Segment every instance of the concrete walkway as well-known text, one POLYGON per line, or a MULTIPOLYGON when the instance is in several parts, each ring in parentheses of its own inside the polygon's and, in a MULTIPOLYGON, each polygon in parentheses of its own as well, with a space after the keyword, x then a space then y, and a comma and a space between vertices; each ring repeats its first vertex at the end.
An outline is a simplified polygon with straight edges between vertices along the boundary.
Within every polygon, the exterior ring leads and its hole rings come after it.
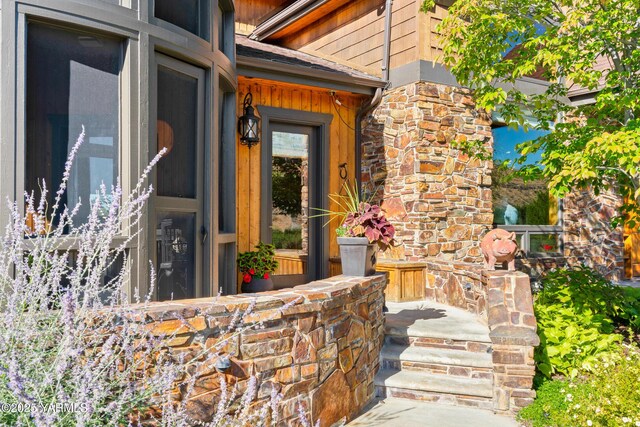
POLYGON ((410 400, 391 398, 378 400, 371 403, 361 416, 349 423, 347 427, 517 427, 521 425, 513 419, 505 416, 497 415, 490 411, 480 409, 460 407, 410 400))

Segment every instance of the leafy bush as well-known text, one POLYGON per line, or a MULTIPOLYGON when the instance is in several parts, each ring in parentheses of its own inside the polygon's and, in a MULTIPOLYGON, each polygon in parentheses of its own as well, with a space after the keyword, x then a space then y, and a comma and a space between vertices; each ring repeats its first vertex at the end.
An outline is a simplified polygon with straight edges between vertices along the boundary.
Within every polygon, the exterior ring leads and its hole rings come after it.
POLYGON ((538 371, 549 379, 554 373, 574 377, 582 370, 591 370, 598 356, 615 351, 616 345, 622 341, 622 336, 614 333, 614 319, 623 316, 626 298, 623 289, 613 285, 597 273, 587 268, 577 268, 572 270, 562 269, 548 273, 543 280, 543 289, 538 295, 534 306, 537 319, 541 344, 536 348, 535 355, 538 371))
POLYGON ((640 332, 640 288, 624 287, 622 288, 626 299, 624 299, 622 311, 619 316, 628 323, 631 328, 636 332, 640 332))
POLYGON ((622 352, 615 353, 612 357, 599 360, 594 366, 594 371, 589 377, 577 378, 573 380, 562 380, 548 381, 537 390, 537 397, 533 404, 519 412, 519 417, 526 425, 534 427, 596 426, 609 427, 623 427, 640 426, 640 390, 637 385, 640 380, 640 357, 636 347, 622 352))

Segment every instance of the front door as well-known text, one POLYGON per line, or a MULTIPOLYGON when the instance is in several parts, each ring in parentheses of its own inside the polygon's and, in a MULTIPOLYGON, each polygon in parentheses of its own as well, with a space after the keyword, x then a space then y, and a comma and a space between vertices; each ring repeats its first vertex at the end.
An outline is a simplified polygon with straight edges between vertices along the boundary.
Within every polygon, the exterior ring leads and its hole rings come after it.
POLYGON ((270 123, 264 149, 269 156, 263 156, 263 191, 267 203, 263 205, 263 215, 262 240, 273 244, 276 248, 276 258, 280 265, 272 276, 276 288, 289 287, 318 279, 321 272, 322 250, 316 250, 321 239, 322 227, 321 218, 313 218, 314 208, 322 206, 321 185, 318 184, 321 177, 323 161, 318 139, 318 129, 312 126, 284 123, 270 123))

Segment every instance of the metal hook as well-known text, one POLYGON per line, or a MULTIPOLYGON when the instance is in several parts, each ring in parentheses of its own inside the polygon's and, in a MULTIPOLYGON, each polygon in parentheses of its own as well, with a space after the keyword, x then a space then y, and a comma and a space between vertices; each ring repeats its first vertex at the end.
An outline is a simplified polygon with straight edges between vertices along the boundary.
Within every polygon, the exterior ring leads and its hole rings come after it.
POLYGON ((347 163, 341 163, 343 164, 339 164, 339 174, 341 179, 345 181, 347 180, 348 176, 347 163))

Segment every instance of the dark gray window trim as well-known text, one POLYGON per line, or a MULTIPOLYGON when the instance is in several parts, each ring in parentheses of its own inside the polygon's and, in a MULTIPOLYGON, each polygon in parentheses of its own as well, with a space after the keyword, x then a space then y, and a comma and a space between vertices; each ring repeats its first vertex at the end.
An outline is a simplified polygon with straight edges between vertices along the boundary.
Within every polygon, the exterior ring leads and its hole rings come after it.
MULTIPOLYGON (((26 22, 40 21, 71 28, 83 29, 127 39, 126 58, 121 81, 123 91, 121 136, 129 145, 126 155, 121 155, 121 171, 129 171, 130 178, 122 177, 123 192, 127 193, 136 184, 138 174, 148 163, 149 143, 153 128, 149 120, 149 73, 155 52, 160 52, 208 70, 206 100, 214 116, 218 110, 214 81, 221 75, 230 83, 230 90, 236 91, 237 81, 234 61, 196 36, 186 31, 175 31, 172 25, 155 25, 150 20, 149 8, 153 0, 120 0, 120 6, 101 0, 2 0, 0 19, 2 69, 0 83, 0 92, 2 97, 0 121, 0 200, 20 198, 24 178, 23 157, 24 139, 24 59, 26 22)), ((131 243, 131 255, 135 265, 145 265, 138 260, 149 260, 149 248, 144 237, 131 243)), ((131 270, 130 292, 138 285, 143 293, 147 291, 148 273, 147 268, 135 268, 131 270)), ((217 140, 217 128, 211 119, 206 131, 212 144, 217 140)), ((0 228, 10 220, 7 210, 0 208, 0 228)), ((233 0, 217 0, 227 3, 229 16, 233 15, 233 0)), ((210 282, 212 289, 220 284, 212 274, 210 282)), ((145 221, 143 233, 148 233, 149 222, 145 221)), ((208 238, 213 243, 219 236, 213 234, 208 238)), ((217 263, 217 253, 213 253, 212 262, 217 263)), ((230 36, 229 41, 235 45, 235 38, 230 36)), ((215 35, 214 20, 210 20, 215 35)), ((222 241, 228 240, 230 236, 223 236, 222 241)))
MULTIPOLYGON (((310 167, 315 168, 315 176, 320 178, 316 184, 317 194, 322 195, 320 202, 309 199, 309 207, 328 209, 329 180, 328 173, 321 173, 328 170, 330 139, 330 125, 333 119, 333 115, 324 113, 316 113, 296 110, 262 106, 256 106, 262 119, 261 140, 259 147, 261 151, 261 166, 270 168, 271 163, 272 149, 269 138, 264 137, 270 134, 271 123, 281 123, 303 125, 315 127, 318 133, 316 137, 321 146, 318 152, 320 161, 310 167)), ((318 256, 318 271, 308 271, 309 276, 312 281, 317 277, 324 277, 328 276, 329 241, 328 228, 323 226, 322 217, 310 218, 309 226, 315 228, 316 234, 319 238, 315 243, 309 242, 309 256, 318 256)), ((265 241, 271 241, 271 230, 267 224, 271 224, 272 214, 270 202, 271 196, 271 189, 267 180, 262 180, 261 187, 261 239, 265 241)))

